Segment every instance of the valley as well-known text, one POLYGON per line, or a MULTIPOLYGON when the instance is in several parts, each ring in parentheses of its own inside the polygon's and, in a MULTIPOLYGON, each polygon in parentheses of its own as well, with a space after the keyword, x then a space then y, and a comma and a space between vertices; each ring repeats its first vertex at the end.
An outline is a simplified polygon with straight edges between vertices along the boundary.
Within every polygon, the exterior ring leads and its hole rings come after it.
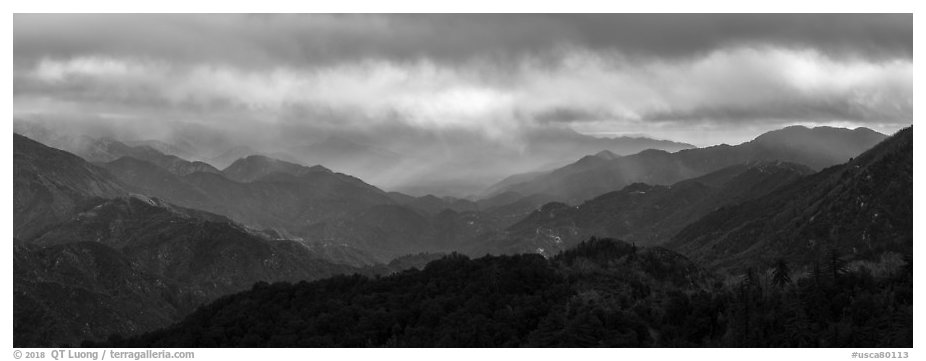
MULTIPOLYGON (((502 303, 511 305, 517 297, 552 297, 532 322, 507 331, 511 321, 486 314, 499 323, 514 339, 499 336, 481 341, 460 336, 424 340, 415 335, 443 324, 430 323, 388 332, 371 323, 367 340, 346 338, 301 339, 306 346, 361 345, 530 345, 558 332, 550 321, 567 317, 559 307, 590 298, 616 302, 631 294, 639 305, 668 301, 673 292, 717 294, 717 286, 757 272, 773 272, 776 261, 788 264, 796 282, 806 282, 816 269, 837 258, 852 278, 878 269, 876 277, 898 280, 912 250, 912 127, 886 138, 865 130, 790 128, 764 134, 745 144, 668 152, 652 150, 622 157, 603 150, 548 173, 517 175, 489 189, 483 198, 416 196, 381 189, 355 177, 320 166, 309 166, 261 155, 244 156, 222 169, 162 152, 150 146, 132 146, 113 140, 81 139, 82 145, 95 150, 93 162, 14 133, 15 228, 14 237, 14 286, 16 345, 29 346, 103 342, 154 345, 284 345, 288 339, 246 334, 210 341, 198 334, 172 341, 158 330, 169 326, 203 332, 217 316, 202 315, 232 306, 230 298, 347 283, 354 295, 385 287, 401 299, 413 291, 378 283, 426 282, 444 276, 437 267, 475 267, 472 282, 496 282, 484 272, 501 266, 499 277, 519 283, 536 271, 550 278, 502 303), (825 138, 809 147, 793 146, 794 140, 825 138), (643 272, 642 279, 622 279, 621 272, 643 272), (63 292, 73 295, 66 303, 52 302, 63 292), (645 296, 636 287, 668 293, 645 296)), ((634 318, 603 328, 628 335, 627 346, 700 344, 704 340, 667 338, 665 319, 648 319, 639 313, 606 316, 634 318), (658 338, 645 329, 660 329, 658 338)), ((730 323, 713 320, 717 327, 708 338, 713 345, 741 345, 748 340, 730 339, 730 323)), ((513 291, 522 287, 504 283, 490 286, 513 291)), ((715 307, 733 307, 740 299, 724 301, 715 307)), ((461 315, 481 311, 462 307, 461 315)), ((433 291, 457 293, 441 286, 433 291)))

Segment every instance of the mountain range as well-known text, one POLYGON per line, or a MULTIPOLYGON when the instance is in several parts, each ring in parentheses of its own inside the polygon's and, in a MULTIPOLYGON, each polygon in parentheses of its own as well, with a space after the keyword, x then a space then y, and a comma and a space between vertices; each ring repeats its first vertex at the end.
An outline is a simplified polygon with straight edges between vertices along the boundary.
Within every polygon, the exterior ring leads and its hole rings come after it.
POLYGON ((733 165, 757 161, 783 161, 806 165, 815 170, 841 163, 875 145, 887 136, 866 128, 848 129, 824 127, 808 128, 801 126, 793 126, 763 134, 751 141, 734 146, 724 145, 683 150, 672 153, 659 150, 648 150, 632 155, 619 157, 612 153, 602 153, 586 156, 576 162, 548 172, 513 176, 489 188, 490 195, 512 190, 522 194, 546 194, 558 197, 561 201, 574 204, 637 182, 658 185, 668 185, 682 180, 699 176, 733 165))
POLYGON ((247 287, 258 281, 313 279, 356 270, 351 267, 332 263, 296 242, 272 240, 241 226, 222 216, 172 205, 157 199, 130 193, 131 187, 117 180, 107 171, 71 154, 42 145, 27 138, 14 134, 14 184, 16 188, 14 206, 14 296, 17 301, 17 313, 23 314, 16 326, 18 336, 26 337, 17 345, 73 343, 86 339, 103 337, 114 332, 130 334, 164 326, 192 310, 198 304, 247 287))
MULTIPOLYGON (((895 271, 912 252, 912 127, 889 137, 867 130, 791 127, 761 135, 747 144, 669 151, 648 150, 626 156, 602 150, 553 171, 511 176, 480 198, 418 196, 381 189, 358 178, 320 165, 310 166, 257 154, 241 157, 222 169, 161 152, 169 147, 155 142, 125 143, 109 139, 81 138, 81 144, 96 144, 82 158, 14 133, 14 343, 19 346, 71 344, 117 335, 130 336, 160 329, 183 319, 201 305, 265 282, 317 280, 341 274, 389 275, 430 262, 438 267, 414 277, 439 279, 440 257, 537 253, 554 262, 545 266, 523 257, 528 274, 556 267, 555 276, 574 280, 560 288, 538 287, 537 292, 568 290, 576 297, 617 292, 612 301, 657 284, 670 273, 676 290, 710 292, 715 274, 738 275, 753 268, 765 269, 777 262, 788 262, 803 272, 827 260, 841 259, 895 271), (650 272, 639 286, 612 289, 599 284, 598 272, 650 272), (618 238, 627 242, 594 245, 597 238, 618 238), (581 261, 562 261, 579 252, 581 261), (594 253, 614 254, 599 261, 594 253), (600 271, 621 263, 619 270, 600 271)), ((665 335, 636 338, 637 345, 663 344, 665 335)), ((509 267, 491 258, 475 261, 479 268, 509 267)), ((414 345, 416 338, 408 334, 392 345, 414 345)), ((518 335, 520 341, 547 339, 529 332, 518 335)), ((643 319, 641 324, 660 329, 666 325, 643 319)), ((736 342, 714 333, 713 342, 736 342)), ((193 320, 213 320, 211 314, 201 314, 193 320)), ((547 309, 550 319, 567 316, 547 309)), ((464 267, 464 261, 444 261, 464 267)))
POLYGON ((889 251, 899 255, 912 254, 913 200, 913 127, 902 130, 846 163, 831 167, 782 187, 764 196, 716 210, 680 231, 667 245, 689 256, 703 264, 718 267, 733 267, 741 269, 753 264, 771 263, 780 258, 804 264, 821 262, 832 252, 857 258, 877 259, 889 251))
POLYGON ((147 134, 102 121, 98 124, 92 121, 72 122, 61 119, 31 119, 14 119, 14 131, 44 144, 76 154, 92 162, 108 162, 127 155, 158 164, 156 160, 143 157, 137 153, 151 149, 168 156, 175 156, 194 163, 205 162, 218 169, 225 168, 237 160, 252 155, 259 155, 304 165, 322 165, 337 172, 356 176, 380 188, 398 191, 418 197, 432 194, 462 198, 477 193, 495 181, 511 173, 553 167, 603 149, 624 155, 652 148, 670 151, 692 148, 690 144, 639 137, 596 137, 580 134, 567 128, 547 127, 530 131, 517 139, 500 143, 475 133, 443 134, 402 131, 375 134, 295 131, 291 133, 281 130, 277 140, 267 141, 267 136, 241 135, 236 130, 191 123, 176 124, 170 131, 147 134))
POLYGON ((699 177, 686 180, 667 186, 634 183, 618 191, 610 192, 574 206, 558 202, 548 203, 508 228, 501 239, 491 241, 500 249, 509 252, 538 252, 549 255, 554 255, 592 236, 617 238, 644 246, 659 245, 667 241, 684 227, 720 207, 760 197, 813 172, 808 167, 792 163, 761 161, 731 166, 699 177))

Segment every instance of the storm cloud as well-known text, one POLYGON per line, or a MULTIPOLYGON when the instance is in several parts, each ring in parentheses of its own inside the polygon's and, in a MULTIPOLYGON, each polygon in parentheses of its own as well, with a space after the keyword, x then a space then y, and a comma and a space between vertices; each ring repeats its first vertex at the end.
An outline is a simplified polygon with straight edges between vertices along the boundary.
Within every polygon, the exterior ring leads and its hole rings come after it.
POLYGON ((463 131, 517 147, 525 132, 546 127, 565 127, 592 134, 644 134, 702 145, 749 140, 735 128, 766 130, 789 124, 867 126, 887 133, 912 122, 912 14, 779 15, 739 14, 677 14, 333 15, 14 15, 14 111, 16 117, 119 118, 120 124, 188 122, 217 127, 246 124, 258 129, 266 124, 337 132, 394 127, 439 133, 463 131))
POLYGON ((15 63, 23 65, 45 56, 70 57, 93 53, 121 56, 146 56, 170 58, 175 61, 234 63, 241 66, 292 65, 320 64, 369 57, 400 61, 427 58, 442 62, 455 62, 492 56, 500 60, 528 55, 539 56, 558 46, 569 46, 597 51, 617 51, 634 56, 682 58, 700 55, 725 47, 762 44, 779 47, 814 49, 835 56, 856 56, 874 59, 897 58, 912 59, 912 14, 543 14, 325 15, 321 14, 253 15, 18 15, 14 17, 15 63))

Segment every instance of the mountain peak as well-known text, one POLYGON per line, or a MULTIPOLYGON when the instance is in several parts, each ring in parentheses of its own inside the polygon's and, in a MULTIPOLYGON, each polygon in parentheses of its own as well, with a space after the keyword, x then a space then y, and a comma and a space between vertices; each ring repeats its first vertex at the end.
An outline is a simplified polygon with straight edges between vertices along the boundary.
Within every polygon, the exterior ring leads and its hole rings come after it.
POLYGON ((602 150, 594 155, 598 157, 607 160, 611 160, 619 158, 620 156, 614 153, 609 150, 602 150))
POLYGON ((718 209, 680 231, 670 243, 672 247, 704 263, 724 268, 742 269, 753 264, 759 264, 779 258, 806 265, 814 262, 831 248, 858 257, 873 257, 884 251, 907 253, 912 250, 912 170, 913 166, 912 139, 912 128, 906 128, 849 161, 801 178, 762 197, 725 209, 718 209))
POLYGON ((815 127, 811 128, 803 125, 793 125, 784 128, 766 132, 756 137, 754 141, 762 142, 765 141, 790 141, 805 140, 805 137, 824 137, 828 138, 845 137, 878 137, 882 139, 887 137, 887 136, 865 127, 858 127, 853 129, 824 126, 815 127), (797 140, 791 137, 799 137, 797 140))
POLYGON ((654 149, 646 149, 636 154, 639 156, 651 156, 666 155, 671 154, 671 153, 664 150, 654 149))
POLYGON ((320 166, 310 167, 277 159, 262 155, 251 155, 237 160, 221 172, 231 179, 240 182, 249 183, 274 173, 281 173, 293 176, 299 176, 312 171, 327 170, 326 168, 320 166))
POLYGON ((763 134, 751 141, 733 146, 717 146, 682 150, 671 153, 665 150, 651 149, 609 160, 599 156, 589 155, 563 167, 516 182, 503 182, 494 187, 494 192, 515 191, 522 194, 540 193, 553 195, 570 202, 578 202, 619 189, 634 182, 644 182, 650 184, 665 185, 700 176, 735 165, 743 165, 751 161, 774 161, 778 160, 805 165, 814 170, 819 170, 834 165, 843 163, 883 140, 887 136, 864 128, 852 130, 843 128, 792 126, 763 134))

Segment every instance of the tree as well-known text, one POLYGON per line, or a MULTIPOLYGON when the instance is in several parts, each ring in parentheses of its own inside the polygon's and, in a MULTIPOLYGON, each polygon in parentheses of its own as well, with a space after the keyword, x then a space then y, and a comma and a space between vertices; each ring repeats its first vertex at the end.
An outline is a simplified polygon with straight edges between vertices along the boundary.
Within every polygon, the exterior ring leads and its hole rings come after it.
POLYGON ((845 262, 840 256, 837 250, 835 248, 830 250, 829 254, 828 267, 827 271, 831 273, 834 284, 837 283, 841 275, 845 274, 848 270, 845 262))
POLYGON ((786 261, 781 257, 776 263, 773 270, 772 281, 774 285, 780 288, 784 287, 792 282, 790 275, 790 270, 788 266, 786 261))

